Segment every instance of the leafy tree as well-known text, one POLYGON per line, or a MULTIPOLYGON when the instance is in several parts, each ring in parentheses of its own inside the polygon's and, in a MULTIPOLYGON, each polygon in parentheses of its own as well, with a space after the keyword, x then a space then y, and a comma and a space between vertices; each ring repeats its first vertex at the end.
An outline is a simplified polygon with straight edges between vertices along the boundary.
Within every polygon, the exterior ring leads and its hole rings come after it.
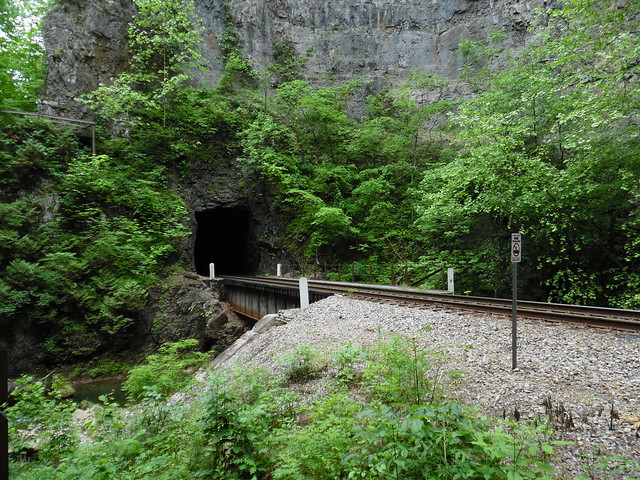
POLYGON ((499 64, 505 61, 504 57, 510 58, 509 53, 503 52, 503 41, 507 34, 502 29, 493 29, 488 34, 486 38, 478 40, 467 39, 463 39, 458 46, 458 51, 465 60, 463 72, 460 77, 465 80, 471 89, 475 92, 481 92, 486 91, 491 79, 495 72, 496 68, 500 68, 499 64))
POLYGON ((27 2, 12 0, 0 0, 0 108, 5 109, 34 111, 36 107, 36 100, 45 75, 45 59, 40 28, 40 22, 49 7, 49 0, 35 0, 27 2))
POLYGON ((356 82, 337 87, 330 87, 319 89, 313 87, 307 82, 300 80, 296 80, 280 85, 277 90, 277 99, 282 107, 285 115, 282 120, 292 131, 299 147, 305 146, 304 150, 300 150, 304 163, 318 164, 324 162, 337 164, 345 162, 345 149, 350 137, 354 122, 347 114, 345 107, 350 96, 357 86, 356 82))
POLYGON ((552 12, 538 42, 532 46, 507 70, 496 75, 486 92, 461 106, 454 120, 460 129, 459 157, 426 173, 422 184, 423 200, 418 208, 424 241, 447 252, 461 264, 472 264, 472 276, 484 269, 484 284, 470 279, 470 284, 496 293, 508 288, 506 271, 508 232, 521 230, 527 246, 524 277, 534 295, 558 301, 637 306, 637 298, 627 295, 630 286, 637 285, 638 257, 631 249, 637 235, 635 222, 640 168, 636 131, 638 84, 632 80, 638 73, 638 45, 630 40, 637 26, 640 5, 633 1, 622 9, 608 0, 570 0, 559 10, 552 12))
POLYGON ((425 166, 441 150, 442 138, 434 133, 444 112, 451 106, 446 101, 430 103, 426 97, 440 98, 446 83, 440 79, 416 73, 405 85, 392 92, 386 92, 369 100, 365 117, 359 119, 350 114, 350 102, 361 83, 350 83, 339 87, 315 88, 305 81, 297 80, 280 84, 268 103, 257 106, 260 112, 241 134, 245 161, 258 172, 266 190, 275 197, 275 206, 289 217, 287 246, 310 258, 339 261, 376 252, 392 258, 406 258, 413 236, 411 230, 413 191, 425 166), (328 238, 328 233, 337 235, 332 243, 328 238))
POLYGON ((415 242, 416 235, 413 229, 415 190, 425 169, 439 160, 448 141, 444 131, 446 115, 453 105, 443 97, 448 82, 438 77, 414 71, 404 84, 391 91, 383 91, 379 95, 369 98, 366 115, 354 130, 349 149, 351 157, 359 168, 350 199, 345 204, 345 209, 362 232, 361 250, 374 254, 377 258, 395 262, 418 258, 424 251, 423 246, 415 242))
POLYGON ((310 240, 310 246, 315 249, 330 247, 334 248, 339 247, 341 243, 348 242, 358 234, 358 230, 352 226, 351 219, 340 207, 321 207, 321 208, 314 213, 311 225, 313 229, 310 240))
POLYGON ((109 86, 105 85, 88 95, 88 102, 103 115, 129 126, 135 126, 144 118, 158 122, 166 126, 168 113, 171 108, 179 104, 182 97, 181 92, 196 69, 203 68, 203 61, 198 49, 202 28, 196 17, 193 0, 135 0, 137 13, 129 30, 130 49, 132 53, 131 70, 120 75, 109 86))

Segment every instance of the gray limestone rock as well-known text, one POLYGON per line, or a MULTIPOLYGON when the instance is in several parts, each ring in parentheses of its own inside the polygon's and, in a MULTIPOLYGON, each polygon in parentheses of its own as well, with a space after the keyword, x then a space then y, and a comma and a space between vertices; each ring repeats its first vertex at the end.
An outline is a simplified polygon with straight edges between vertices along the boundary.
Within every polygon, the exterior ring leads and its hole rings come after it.
MULTIPOLYGON (((296 0, 194 0, 205 30, 202 48, 210 68, 199 80, 206 85, 214 86, 221 75, 224 65, 219 43, 224 28, 227 8, 238 34, 243 51, 255 68, 264 72, 274 59, 276 45, 286 44, 300 58, 305 58, 303 76, 320 85, 336 84, 353 79, 369 79, 375 90, 398 83, 414 69, 454 79, 460 74, 464 61, 457 48, 462 39, 480 40, 497 28, 506 33, 502 46, 507 50, 520 48, 534 34, 528 30, 536 8, 548 8, 546 0, 450 0, 446 1, 404 0, 387 1, 375 0, 312 0, 303 2, 296 0)), ((74 100, 126 69, 128 58, 127 30, 135 10, 131 0, 62 0, 45 20, 44 35, 49 67, 44 100, 40 106, 42 113, 88 118, 88 110, 74 100)))
POLYGON ((43 30, 44 45, 46 50, 48 69, 44 89, 44 97, 39 106, 40 112, 49 115, 83 119, 91 119, 91 114, 86 107, 77 101, 79 97, 96 89, 101 83, 108 84, 112 78, 127 68, 129 59, 127 34, 130 22, 136 10, 130 0, 60 0, 45 19, 43 30))
POLYGON ((237 317, 227 304, 221 301, 216 285, 212 284, 213 281, 195 274, 188 273, 183 275, 178 275, 173 278, 172 284, 162 296, 162 297, 148 306, 150 320, 147 333, 141 332, 141 335, 156 344, 176 341, 187 338, 196 338, 201 349, 223 350, 249 328, 246 322, 237 317))

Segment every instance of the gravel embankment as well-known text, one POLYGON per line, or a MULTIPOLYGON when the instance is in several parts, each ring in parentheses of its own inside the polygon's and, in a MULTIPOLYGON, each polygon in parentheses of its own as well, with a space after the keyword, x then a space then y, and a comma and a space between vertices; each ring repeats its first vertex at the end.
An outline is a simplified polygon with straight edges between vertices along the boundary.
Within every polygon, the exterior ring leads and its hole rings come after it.
POLYGON ((561 475, 573 477, 580 473, 577 465, 583 455, 617 455, 640 460, 640 334, 618 333, 595 329, 526 320, 518 321, 518 370, 511 370, 511 321, 507 318, 439 310, 424 310, 380 304, 338 296, 334 296, 313 304, 306 310, 289 310, 278 313, 278 325, 255 337, 234 355, 216 368, 223 369, 252 364, 278 368, 278 357, 301 346, 310 346, 326 352, 349 343, 365 346, 378 341, 379 332, 384 334, 395 333, 415 338, 419 345, 427 349, 446 352, 449 358, 441 370, 448 371, 462 370, 467 373, 451 385, 451 394, 464 403, 480 405, 495 416, 518 416, 521 420, 537 418, 551 421, 556 429, 555 438, 574 441, 573 446, 562 448, 561 475))

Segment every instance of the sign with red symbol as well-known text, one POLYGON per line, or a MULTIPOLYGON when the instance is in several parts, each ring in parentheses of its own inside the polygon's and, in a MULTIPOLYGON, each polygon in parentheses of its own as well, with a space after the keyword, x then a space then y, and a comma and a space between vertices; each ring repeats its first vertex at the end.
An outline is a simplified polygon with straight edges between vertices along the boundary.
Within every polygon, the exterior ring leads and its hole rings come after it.
POLYGON ((520 262, 521 260, 522 250, 521 237, 520 233, 512 233, 511 261, 514 262, 520 262))

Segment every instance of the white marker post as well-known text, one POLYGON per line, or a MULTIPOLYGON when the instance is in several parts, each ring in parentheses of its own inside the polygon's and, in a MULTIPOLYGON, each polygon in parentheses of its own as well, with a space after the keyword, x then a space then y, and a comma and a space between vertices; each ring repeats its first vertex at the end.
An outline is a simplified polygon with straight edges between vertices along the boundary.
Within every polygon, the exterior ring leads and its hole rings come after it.
POLYGON ((452 294, 454 293, 454 268, 448 268, 447 273, 448 278, 447 291, 452 294))
POLYGON ((300 299, 300 309, 306 309, 309 305, 309 299, 308 280, 306 277, 302 277, 299 279, 300 299))
POLYGON ((210 279, 215 279, 215 267, 214 263, 210 263, 209 265, 209 269, 210 279))
POLYGON ((512 233, 511 256, 513 281, 512 286, 513 297, 512 304, 512 369, 517 369, 517 264, 521 261, 522 245, 520 233, 512 233))
POLYGON ((277 277, 281 277, 282 275, 282 266, 281 264, 277 264, 277 277))

